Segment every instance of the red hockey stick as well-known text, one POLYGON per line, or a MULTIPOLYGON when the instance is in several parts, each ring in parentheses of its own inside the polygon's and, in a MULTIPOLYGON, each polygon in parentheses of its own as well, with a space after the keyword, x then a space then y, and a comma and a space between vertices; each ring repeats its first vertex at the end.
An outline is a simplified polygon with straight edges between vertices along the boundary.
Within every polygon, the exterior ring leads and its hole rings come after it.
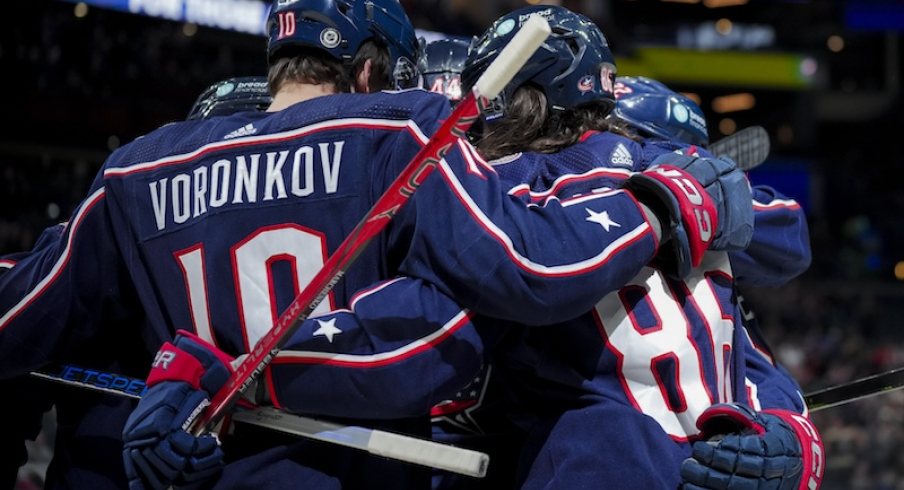
POLYGON ((194 424, 191 432, 196 435, 210 431, 240 396, 260 375, 292 335, 309 316, 359 256, 375 235, 381 231, 431 172, 458 138, 463 137, 468 128, 479 116, 481 109, 503 89, 550 33, 550 27, 542 17, 532 16, 477 81, 474 88, 461 101, 448 118, 412 160, 338 248, 327 260, 323 267, 280 316, 271 330, 266 333, 238 366, 223 388, 216 393, 207 409, 194 424))

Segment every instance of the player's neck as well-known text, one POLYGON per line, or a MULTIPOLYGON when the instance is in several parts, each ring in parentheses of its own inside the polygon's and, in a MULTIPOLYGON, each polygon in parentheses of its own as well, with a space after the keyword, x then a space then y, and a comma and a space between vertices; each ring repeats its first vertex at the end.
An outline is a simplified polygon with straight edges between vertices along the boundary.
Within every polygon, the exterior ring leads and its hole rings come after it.
POLYGON ((334 84, 321 84, 317 85, 309 84, 286 84, 275 94, 272 102, 267 111, 272 112, 278 111, 300 102, 327 95, 331 95, 336 93, 334 84))

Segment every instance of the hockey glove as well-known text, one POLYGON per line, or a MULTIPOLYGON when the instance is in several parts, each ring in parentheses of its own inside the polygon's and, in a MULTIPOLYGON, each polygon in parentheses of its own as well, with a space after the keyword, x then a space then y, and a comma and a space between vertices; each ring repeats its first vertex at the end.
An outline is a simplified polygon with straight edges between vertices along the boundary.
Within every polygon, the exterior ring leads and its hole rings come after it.
POLYGON ((684 279, 694 267, 699 266, 706 250, 739 250, 747 247, 752 237, 754 219, 751 190, 744 174, 729 160, 697 157, 668 152, 657 158, 649 169, 628 178, 624 185, 638 200, 653 210, 663 227, 662 247, 655 260, 669 276, 684 279))
POLYGON ((683 170, 697 180, 712 198, 719 218, 715 236, 708 249, 727 251, 746 249, 751 241, 754 228, 754 217, 752 192, 745 173, 736 167, 736 163, 726 157, 718 158, 702 158, 674 153, 667 153, 656 158, 651 165, 670 165, 683 170))
POLYGON ((760 412, 739 404, 717 404, 706 410, 697 421, 697 427, 701 429, 704 440, 693 444, 693 457, 683 462, 681 470, 682 483, 681 490, 814 490, 820 487, 825 465, 823 447, 818 432, 807 418, 787 410, 767 410, 760 412))
POLYGON ((163 490, 172 487, 178 490, 191 490, 199 488, 223 469, 223 453, 215 436, 207 434, 196 438, 188 432, 191 425, 209 404, 211 396, 223 386, 232 372, 230 357, 215 347, 189 332, 179 330, 173 343, 166 343, 157 353, 147 383, 147 392, 128 419, 123 430, 125 468, 131 489, 163 490))

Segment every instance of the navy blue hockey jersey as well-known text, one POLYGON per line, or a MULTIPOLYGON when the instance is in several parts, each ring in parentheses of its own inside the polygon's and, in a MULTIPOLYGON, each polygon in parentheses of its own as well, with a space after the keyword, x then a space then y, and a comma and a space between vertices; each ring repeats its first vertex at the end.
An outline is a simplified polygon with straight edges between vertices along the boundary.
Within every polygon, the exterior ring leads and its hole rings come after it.
MULTIPOLYGON (((240 355, 252 347, 425 142, 449 111, 445 97, 420 91, 400 93, 346 94, 313 99, 276 113, 250 113, 167 125, 115 151, 58 239, 31 252, 0 278, 0 377, 16 376, 66 357, 98 339, 101 325, 118 324, 141 311, 144 320, 134 323, 151 354, 179 328, 191 329, 232 355, 240 355)), ((552 196, 542 202, 510 193, 467 143, 460 140, 381 236, 371 244, 275 361, 264 382, 275 404, 309 413, 396 420, 408 413, 423 413, 475 376, 482 347, 470 328, 472 311, 529 324, 546 324, 574 317, 637 273, 656 251, 655 237, 633 197, 606 184, 607 176, 594 186, 605 191, 552 196), (419 374, 407 387, 380 380, 393 366, 404 366, 419 374), (339 398, 310 396, 320 390, 333 394, 346 387, 339 398), (429 392, 405 391, 427 380, 429 392), (399 273, 418 278, 392 279, 399 273), (363 381, 369 390, 357 391, 363 381)), ((233 471, 247 475, 265 463, 253 458, 233 471)))
MULTIPOLYGON (((761 385, 768 408, 800 409, 792 394, 796 385, 787 373, 757 353, 742 324, 742 314, 735 295, 734 258, 724 252, 708 252, 702 265, 684 281, 674 281, 654 268, 646 268, 579 318, 546 327, 514 330, 493 353, 493 366, 515 398, 515 418, 528 433, 517 479, 524 488, 580 488, 591 482, 630 482, 632 488, 677 488, 680 463, 690 455, 690 443, 699 435, 695 420, 710 404, 731 401, 760 405, 760 400, 750 398, 761 385)), ((501 177, 513 180, 511 194, 528 195, 536 202, 544 202, 552 192, 606 192, 632 171, 641 170, 666 149, 654 155, 647 148, 613 134, 586 134, 583 142, 554 156, 521 154, 493 162, 501 177), (600 188, 588 179, 597 174, 609 175, 608 187, 600 188)), ((785 236, 796 236, 798 221, 767 220, 782 237, 775 239, 769 226, 758 227, 755 239, 780 244, 785 236)), ((780 257, 772 247, 764 246, 754 249, 743 264, 753 268, 757 259, 774 262, 780 257)), ((808 245, 799 239, 790 243, 808 255, 808 245)), ((758 206, 758 213, 781 208, 771 203, 758 206)), ((447 440, 455 440, 455 435, 441 434, 447 440)))
MULTIPOLYGON (((276 113, 250 113, 167 125, 117 150, 104 165, 89 194, 73 216, 60 241, 28 256, 0 279, 0 353, 3 359, 2 372, 24 372, 91 338, 96 321, 136 307, 147 311, 149 327, 145 337, 152 348, 170 337, 175 329, 189 327, 233 355, 245 352, 272 326, 273 321, 425 142, 449 111, 445 98, 420 90, 401 93, 345 94, 314 99, 276 113)), ((474 311, 527 323, 547 323, 573 316, 631 277, 655 252, 655 239, 631 195, 617 191, 535 204, 505 193, 492 169, 481 163, 467 143, 459 143, 375 243, 371 244, 315 313, 347 306, 353 293, 400 272, 426 279, 474 311), (619 214, 622 226, 610 228, 599 216, 619 214)))

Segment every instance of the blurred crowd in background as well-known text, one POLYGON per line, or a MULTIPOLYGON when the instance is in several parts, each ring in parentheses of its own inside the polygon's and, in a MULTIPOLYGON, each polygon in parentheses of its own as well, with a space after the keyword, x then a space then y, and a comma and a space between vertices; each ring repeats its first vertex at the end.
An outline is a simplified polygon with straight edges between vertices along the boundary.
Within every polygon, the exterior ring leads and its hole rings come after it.
MULTIPOLYGON (((0 254, 30 249, 43 227, 66 220, 86 192, 109 151, 163 123, 184 118, 196 96, 211 83, 227 77, 265 74, 264 45, 262 38, 93 8, 84 19, 73 19, 73 3, 37 0, 20 3, 30 14, 0 19, 0 87, 3 91, 5 128, 0 135, 0 254)), ((843 122, 820 124, 803 144, 774 146, 777 161, 787 156, 803 162, 814 261, 810 271, 779 289, 744 289, 780 362, 789 369, 807 392, 904 366, 904 282, 896 278, 895 265, 904 260, 904 190, 901 128, 902 101, 900 96, 885 112, 862 124, 843 122)), ((826 442, 828 468, 823 489, 904 489, 904 391, 896 391, 812 414, 826 442)), ((403 0, 417 28, 455 35, 473 35, 487 27, 468 2, 403 0)), ((20 489, 41 488, 41 472, 52 452, 52 431, 46 431, 30 448, 31 461, 21 472, 20 489)), ((628 35, 623 27, 612 40, 617 56, 619 36, 628 35)), ((612 20, 599 21, 605 32, 612 20)))

